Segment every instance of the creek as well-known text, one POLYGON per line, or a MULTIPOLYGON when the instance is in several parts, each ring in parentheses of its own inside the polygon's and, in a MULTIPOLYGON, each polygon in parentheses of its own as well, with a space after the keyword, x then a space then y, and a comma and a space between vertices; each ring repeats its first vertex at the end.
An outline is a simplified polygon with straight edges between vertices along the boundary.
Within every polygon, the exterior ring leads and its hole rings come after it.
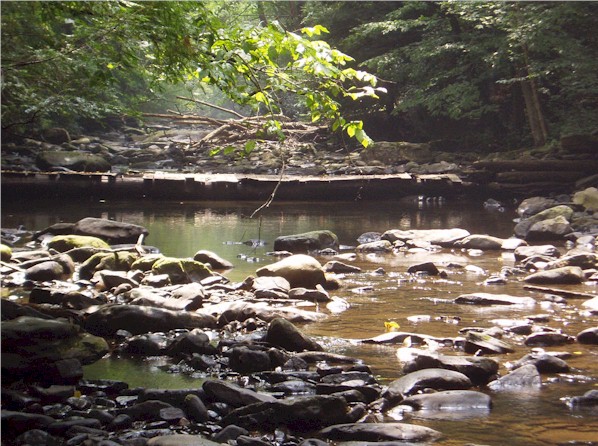
MULTIPOLYGON (((242 202, 187 202, 123 201, 70 202, 10 202, 2 204, 2 228, 13 228, 22 225, 28 230, 39 230, 58 222, 74 222, 85 217, 100 217, 142 225, 150 231, 145 244, 157 247, 165 256, 188 257, 201 249, 212 250, 236 266, 225 274, 231 281, 242 281, 259 267, 277 260, 267 254, 277 236, 327 228, 338 235, 342 252, 352 252, 360 235, 369 231, 383 232, 390 229, 426 229, 463 228, 474 234, 488 234, 505 238, 511 236, 516 216, 513 205, 502 212, 486 209, 480 201, 421 202, 414 200, 369 202, 285 203, 276 201, 256 218, 248 218, 262 203, 242 202)), ((369 365, 382 384, 401 376, 401 364, 397 356, 397 345, 383 346, 358 343, 359 339, 374 337, 384 332, 386 321, 395 321, 405 331, 443 337, 457 337, 463 327, 492 327, 492 319, 521 318, 542 314, 547 320, 543 324, 572 335, 596 324, 596 318, 581 311, 582 299, 568 299, 566 306, 543 301, 541 294, 525 290, 518 278, 510 278, 505 285, 480 285, 488 276, 514 264, 512 253, 496 251, 478 252, 444 249, 436 253, 360 255, 350 263, 361 268, 363 272, 344 276, 342 288, 330 294, 348 300, 350 307, 320 322, 301 326, 302 331, 318 340, 327 350, 360 358, 369 365), (534 297, 537 303, 533 308, 483 307, 453 304, 450 300, 462 294, 476 291, 534 297), (409 275, 406 271, 410 265, 431 261, 449 274, 444 278, 409 275), (448 268, 448 263, 474 266, 478 268, 448 268), (386 274, 372 274, 382 267, 386 274)), ((427 416, 423 412, 402 414, 402 420, 437 429, 445 434, 444 439, 434 444, 452 446, 470 443, 492 445, 596 444, 598 437, 598 419, 595 411, 569 410, 566 399, 596 388, 598 381, 598 350, 594 347, 575 343, 546 350, 572 352, 567 362, 573 370, 568 374, 542 375, 543 387, 535 392, 491 392, 494 407, 487 413, 453 413, 442 419, 427 416)), ((186 388, 201 384, 197 378, 165 372, 167 366, 161 358, 146 358, 142 360, 105 358, 86 368, 86 377, 120 379, 134 386, 173 388, 186 388)), ((506 338, 515 348, 515 353, 497 356, 501 364, 501 374, 506 374, 505 363, 519 359, 531 350, 518 338, 506 338)), ((595 287, 585 284, 557 288, 596 294, 595 287)), ((448 354, 459 354, 446 346, 439 351, 448 354)), ((322 265, 331 258, 318 257, 322 265)), ((563 242, 558 247, 565 252, 563 242)))

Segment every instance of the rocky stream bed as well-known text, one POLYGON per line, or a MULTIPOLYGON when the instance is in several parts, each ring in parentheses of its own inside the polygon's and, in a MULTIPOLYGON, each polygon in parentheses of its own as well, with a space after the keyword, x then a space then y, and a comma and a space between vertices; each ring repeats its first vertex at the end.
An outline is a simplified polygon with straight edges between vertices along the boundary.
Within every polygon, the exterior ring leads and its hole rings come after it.
MULTIPOLYGON (((598 335, 598 298, 593 288, 598 281, 597 233, 598 190, 589 187, 570 195, 549 198, 535 197, 523 201, 518 208, 519 220, 510 239, 471 233, 460 228, 397 230, 363 234, 353 252, 339 252, 338 237, 324 228, 276 238, 271 254, 276 260, 240 282, 231 282, 221 273, 232 265, 213 252, 200 250, 191 258, 164 257, 157 248, 143 245, 148 229, 138 225, 95 218, 57 224, 35 233, 5 227, 2 231, 2 445, 204 445, 275 446, 343 444, 379 446, 440 443, 447 435, 422 423, 397 422, 401 413, 424 411, 449 419, 455 413, 490 412, 496 392, 521 392, 559 384, 558 376, 572 371, 568 361, 579 346, 590 346, 586 354, 597 355, 598 335), (358 268, 352 262, 356 255, 401 255, 407 252, 434 253, 450 250, 512 252, 517 263, 484 281, 489 285, 518 281, 524 283, 529 295, 508 295, 491 286, 455 297, 454 304, 490 308, 533 305, 537 298, 568 308, 568 297, 575 297, 587 326, 575 333, 545 325, 542 317, 498 321, 490 328, 466 327, 453 337, 404 332, 390 322, 385 333, 358 342, 398 346, 403 358, 401 377, 388 383, 380 381, 362 359, 326 351, 322 344, 302 332, 301 325, 340 312, 350 303, 333 295, 358 268), (83 367, 107 355, 127 357, 167 357, 173 373, 192 373, 205 378, 199 387, 173 390, 132 387, 125 381, 84 379, 83 367), (566 292, 567 285, 589 286, 590 293, 566 292), (522 357, 505 359, 518 346, 529 351, 522 357)), ((561 411, 578 411, 583 416, 594 417, 598 408, 598 390, 566 397, 561 411)), ((423 262, 410 265, 404 273, 425 281, 446 275, 451 266, 423 262)), ((574 371, 596 383, 596 369, 574 371)), ((383 266, 372 273, 385 275, 383 266)))

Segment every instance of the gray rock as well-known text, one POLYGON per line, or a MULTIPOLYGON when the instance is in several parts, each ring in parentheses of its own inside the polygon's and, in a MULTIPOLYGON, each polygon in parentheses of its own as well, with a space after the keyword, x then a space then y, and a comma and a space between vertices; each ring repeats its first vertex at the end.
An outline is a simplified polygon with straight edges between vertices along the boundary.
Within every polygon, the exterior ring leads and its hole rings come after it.
POLYGON ((188 394, 184 400, 184 408, 188 418, 192 421, 199 423, 205 422, 209 419, 209 415, 208 410, 205 405, 201 398, 196 395, 192 394, 188 394))
POLYGON ((310 256, 302 254, 297 254, 283 259, 270 265, 261 268, 256 271, 257 277, 266 276, 280 276, 286 278, 292 288, 298 287, 314 288, 318 285, 326 285, 326 279, 324 271, 320 263, 314 258, 310 256))
POLYGON ((538 389, 542 386, 540 374, 535 365, 531 364, 527 364, 520 367, 506 375, 488 384, 488 388, 495 391, 506 390, 515 390, 538 389))
POLYGON ((162 409, 174 407, 167 403, 157 400, 146 400, 124 409, 120 412, 129 416, 136 421, 152 421, 161 419, 160 412, 162 409))
POLYGON ((413 442, 419 443, 424 442, 433 441, 440 438, 442 434, 435 430, 423 426, 401 423, 392 422, 390 423, 366 423, 346 424, 334 425, 323 429, 318 433, 323 437, 331 440, 350 441, 360 441, 371 442, 390 441, 413 442))
POLYGON ((301 352, 302 351, 322 351, 323 349, 321 345, 306 336, 297 329, 292 323, 285 319, 281 318, 276 318, 271 321, 267 332, 265 340, 271 344, 285 349, 289 351, 301 352))
POLYGON ((338 249, 339 245, 338 238, 333 232, 326 230, 321 230, 317 231, 312 231, 304 233, 277 237, 274 242, 274 251, 289 251, 295 253, 306 253, 310 251, 314 251, 327 248, 338 249))
POLYGON ((522 297, 503 294, 495 294, 479 292, 480 293, 463 294, 454 299, 454 303, 460 304, 481 305, 485 306, 492 305, 512 305, 531 306, 535 305, 535 300, 530 297, 522 297))
POLYGON ((598 407, 598 390, 588 390, 584 395, 571 398, 569 402, 569 406, 573 408, 586 407, 598 407))
POLYGON ((2 354, 2 376, 7 383, 13 378, 20 378, 36 377, 41 380, 52 378, 50 370, 55 363, 73 358, 84 364, 91 364, 99 359, 108 352, 108 346, 105 340, 85 332, 77 325, 65 321, 41 319, 27 316, 23 316, 2 323, 1 328, 2 354))
POLYGON ((363 253, 387 253, 392 251, 393 247, 392 243, 387 240, 377 240, 379 241, 370 242, 358 245, 355 249, 356 252, 363 253))
POLYGON ((478 352, 489 354, 496 354, 511 353, 515 351, 510 345, 494 337, 484 333, 478 333, 471 331, 467 333, 464 348, 465 352, 471 354, 478 354, 478 352))
POLYGON ((533 241, 556 240, 561 239, 573 231, 569 221, 563 216, 557 216, 557 217, 536 222, 531 225, 526 233, 525 238, 528 241, 533 241))
POLYGON ((504 249, 503 246, 505 243, 505 239, 483 234, 472 234, 456 242, 454 246, 459 247, 466 249, 496 250, 504 249))
POLYGON ((409 240, 415 240, 428 242, 432 244, 447 247, 453 246, 457 241, 461 240, 470 235, 468 231, 463 229, 456 228, 452 229, 442 229, 402 230, 394 229, 386 231, 381 237, 383 240, 387 240, 393 243, 398 240, 405 242, 409 240))
POLYGON ((517 369, 529 366, 530 365, 534 366, 538 373, 542 374, 545 373, 566 373, 570 371, 570 368, 566 362, 554 355, 543 353, 530 353, 513 363, 513 368, 517 369))
POLYGON ((309 289, 301 287, 299 288, 294 288, 289 291, 288 297, 292 299, 304 300, 314 302, 327 302, 331 301, 330 294, 320 286, 318 286, 318 289, 309 289))
POLYGON ((542 211, 532 216, 517 223, 514 229, 514 232, 516 236, 527 240, 530 229, 533 225, 541 221, 553 219, 560 216, 569 222, 573 214, 573 210, 569 206, 563 205, 558 205, 542 211))
POLYGON ((577 334, 576 339, 578 343, 585 344, 598 345, 598 327, 592 327, 582 331, 577 334))
POLYGON ((561 345, 573 342, 574 338, 571 336, 565 334, 553 332, 539 332, 528 336, 524 341, 525 345, 530 346, 548 346, 561 345))
POLYGON ((551 245, 539 245, 535 246, 522 246, 515 249, 514 254, 516 260, 520 261, 526 258, 536 256, 542 256, 549 257, 558 258, 562 255, 555 246, 551 245))
POLYGON ((46 171, 58 168, 63 168, 71 171, 84 172, 106 172, 110 171, 111 167, 110 163, 101 156, 77 151, 41 151, 36 158, 36 165, 42 170, 46 171))
POLYGON ((206 438, 200 435, 175 434, 171 435, 156 436, 147 440, 147 446, 222 446, 221 444, 206 438))
POLYGON ((537 272, 527 276, 524 279, 525 282, 535 284, 579 284, 583 282, 585 278, 583 271, 581 268, 574 266, 565 267, 550 269, 537 272))
POLYGON ((9 436, 15 437, 27 431, 35 429, 44 429, 48 426, 56 421, 54 418, 44 415, 13 411, 5 410, 0 411, 3 435, 4 439, 9 436))
POLYGON ((178 328, 192 329, 197 328, 216 328, 216 320, 213 316, 206 314, 183 312, 179 312, 158 308, 145 307, 132 305, 109 304, 101 307, 96 311, 88 315, 84 325, 89 332, 100 336, 113 336, 119 329, 124 329, 134 334, 153 332, 167 331, 178 328))
POLYGON ((525 199, 521 202, 516 211, 518 215, 522 218, 528 218, 542 211, 550 208, 556 206, 556 200, 550 198, 540 197, 539 196, 525 199))
POLYGON ((333 260, 326 263, 323 267, 324 271, 338 274, 345 273, 357 273, 361 272, 361 268, 338 261, 333 260))
POLYGON ((201 250, 196 252, 193 259, 202 263, 209 263, 213 269, 218 270, 232 269, 234 265, 229 261, 222 258, 215 253, 210 251, 205 250, 201 250))
POLYGON ((391 382, 382 396, 392 402, 397 403, 406 397, 428 388, 436 390, 463 390, 471 388, 473 384, 469 378, 462 373, 456 371, 438 368, 426 368, 426 369, 415 371, 407 374, 391 382))
POLYGON ((403 373, 410 373, 419 370, 431 368, 438 368, 460 372, 469 378, 473 384, 478 385, 485 384, 497 374, 499 367, 499 363, 495 360, 490 358, 474 356, 463 356, 443 355, 421 351, 412 360, 405 363, 403 369, 403 373))
POLYGON ((73 233, 83 235, 94 236, 106 241, 111 244, 119 244, 136 243, 141 235, 147 236, 149 234, 146 228, 134 224, 98 218, 87 217, 75 223, 73 229, 73 233))
POLYGON ((239 347, 235 347, 230 351, 229 356, 230 359, 229 364, 232 370, 241 373, 247 374, 269 370, 273 368, 268 352, 263 350, 253 349, 246 346, 241 346, 239 347))
POLYGON ((249 405, 253 405, 257 403, 263 403, 274 402, 277 400, 270 395, 256 392, 252 390, 240 387, 228 382, 219 380, 209 379, 203 383, 202 387, 208 397, 215 401, 225 403, 235 408, 249 405))
POLYGON ((25 277, 27 280, 38 281, 44 281, 61 280, 66 278, 70 275, 65 273, 63 266, 59 263, 55 261, 45 261, 29 267, 25 272, 25 277))
POLYGON ((407 270, 408 273, 424 273, 430 275, 438 275, 440 272, 436 266, 433 262, 427 262, 413 265, 411 265, 407 270))
POLYGON ((479 409, 486 410, 490 409, 492 405, 492 401, 490 396, 480 392, 469 390, 448 390, 444 391, 414 395, 402 400, 401 405, 409 405, 417 410, 434 411, 457 411, 464 410, 469 411, 479 409))
POLYGON ((373 242, 378 241, 381 239, 381 233, 377 232, 368 232, 361 234, 357 239, 357 241, 361 244, 373 242))

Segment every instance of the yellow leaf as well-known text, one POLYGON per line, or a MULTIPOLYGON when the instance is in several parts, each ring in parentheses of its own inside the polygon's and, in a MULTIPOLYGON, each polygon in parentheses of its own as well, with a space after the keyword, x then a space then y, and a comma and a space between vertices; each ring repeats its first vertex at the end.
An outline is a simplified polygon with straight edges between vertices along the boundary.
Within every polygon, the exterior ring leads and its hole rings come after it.
POLYGON ((400 328, 400 326, 397 322, 391 321, 386 321, 385 323, 384 321, 385 328, 387 332, 396 331, 400 328))

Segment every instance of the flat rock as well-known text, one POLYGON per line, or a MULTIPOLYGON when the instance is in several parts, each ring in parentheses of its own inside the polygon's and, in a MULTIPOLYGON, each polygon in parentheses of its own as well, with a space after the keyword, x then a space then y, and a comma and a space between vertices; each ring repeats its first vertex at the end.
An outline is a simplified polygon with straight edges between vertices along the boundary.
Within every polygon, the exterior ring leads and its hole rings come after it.
POLYGON ((580 267, 574 266, 567 266, 564 267, 540 271, 527 276, 524 279, 525 282, 535 284, 581 284, 585 279, 583 271, 580 267))
POLYGON ((513 296, 504 294, 495 294, 479 292, 479 293, 464 294, 455 298, 453 302, 459 304, 482 305, 512 305, 531 306, 535 305, 535 300, 530 297, 513 296))
POLYGON ((323 437, 331 440, 350 441, 369 441, 373 442, 386 441, 409 441, 414 442, 433 441, 441 437, 441 433, 433 429, 422 426, 403 423, 394 423, 368 423, 346 424, 333 425, 323 429, 318 433, 323 437))
POLYGON ((471 388, 473 384, 467 376, 459 372, 445 369, 435 368, 429 368, 409 373, 393 381, 389 384, 387 389, 382 396, 392 401, 396 401, 428 388, 436 390, 462 390, 471 388))
POLYGON ((386 231, 381 237, 383 240, 387 240, 393 243, 398 240, 404 241, 413 240, 424 241, 436 245, 447 247, 453 246, 456 242, 470 235, 468 231, 463 229, 455 228, 453 229, 432 229, 410 230, 402 230, 394 229, 386 231))
POLYGON ((417 410, 436 411, 446 410, 445 411, 482 409, 487 411, 492 405, 492 401, 490 396, 481 392, 469 390, 448 390, 439 392, 419 394, 411 396, 402 401, 400 405, 409 405, 417 410))
POLYGON ((526 364, 504 376, 488 384, 488 388, 495 391, 506 390, 514 390, 537 389, 541 388, 541 377, 537 368, 532 364, 526 364))

